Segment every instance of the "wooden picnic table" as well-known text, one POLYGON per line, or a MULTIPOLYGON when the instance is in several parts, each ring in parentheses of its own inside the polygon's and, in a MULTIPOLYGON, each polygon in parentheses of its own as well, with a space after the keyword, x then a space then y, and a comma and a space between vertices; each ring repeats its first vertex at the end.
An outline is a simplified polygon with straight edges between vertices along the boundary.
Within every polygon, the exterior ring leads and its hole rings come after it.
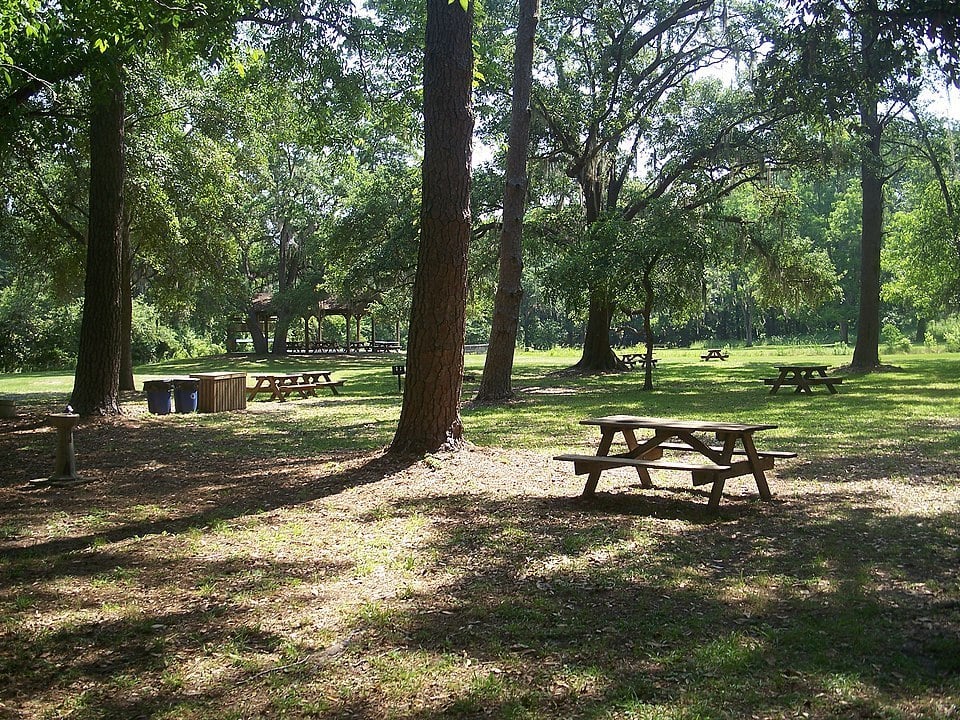
POLYGON ((330 371, 320 370, 309 370, 295 373, 266 373, 253 375, 256 384, 247 390, 247 397, 250 402, 260 393, 270 393, 270 399, 282 402, 286 400, 288 395, 295 392, 304 398, 316 395, 316 389, 320 387, 329 387, 334 395, 339 395, 337 388, 345 383, 341 380, 336 381, 332 380, 330 371))
POLYGON ((761 499, 770 500, 772 496, 764 472, 773 468, 775 459, 795 457, 797 453, 786 451, 758 451, 754 443, 754 433, 778 427, 772 424, 738 423, 719 421, 698 421, 624 415, 614 415, 583 420, 580 424, 599 426, 601 437, 596 455, 567 454, 556 456, 557 460, 574 462, 574 473, 588 475, 581 497, 589 498, 594 495, 599 478, 604 470, 620 467, 635 467, 644 488, 654 487, 649 474, 650 469, 690 471, 694 486, 712 484, 708 507, 714 510, 718 507, 726 479, 746 475, 753 475, 761 499), (663 460, 664 450, 698 456, 695 461, 663 460), (610 455, 610 449, 617 433, 622 435, 628 451, 610 455), (638 441, 636 430, 652 431, 651 437, 638 441), (716 440, 703 441, 697 434, 711 434, 716 440))
POLYGON ((621 359, 631 370, 638 364, 645 369, 649 363, 653 369, 657 364, 658 358, 652 357, 648 358, 645 353, 629 353, 622 355, 621 359))
POLYGON ((328 340, 322 340, 315 343, 312 347, 312 352, 321 353, 334 353, 338 352, 339 348, 338 344, 336 342, 328 340))
POLYGON ((725 360, 729 357, 729 353, 724 353, 722 349, 718 348, 712 348, 706 350, 705 354, 701 354, 701 359, 705 361, 713 359, 725 360))
POLYGON ((770 394, 776 394, 783 385, 795 386, 795 393, 811 393, 814 385, 825 385, 831 394, 838 393, 834 385, 842 383, 842 378, 834 377, 828 377, 826 373, 827 365, 815 365, 795 364, 793 365, 778 365, 778 378, 764 378, 764 384, 772 385, 770 394))
POLYGON ((280 388, 291 387, 300 383, 301 376, 300 373, 266 373, 262 374, 254 374, 255 385, 248 389, 247 396, 248 401, 252 401, 258 394, 265 393, 270 393, 270 400, 284 401, 288 393, 280 388))

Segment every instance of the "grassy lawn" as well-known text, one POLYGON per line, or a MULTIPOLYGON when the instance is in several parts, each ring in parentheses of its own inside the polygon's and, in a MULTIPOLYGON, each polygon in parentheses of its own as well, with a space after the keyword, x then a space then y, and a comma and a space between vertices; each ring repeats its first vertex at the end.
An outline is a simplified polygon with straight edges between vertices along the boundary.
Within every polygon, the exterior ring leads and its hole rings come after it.
MULTIPOLYGON (((838 394, 770 394, 762 382, 778 363, 847 364, 850 355, 831 348, 732 348, 728 361, 701 362, 695 349, 660 350, 654 392, 643 392, 641 372, 579 378, 551 374, 577 361, 573 353, 519 353, 515 373, 518 398, 507 406, 462 409, 470 450, 411 462, 385 456, 401 407, 391 357, 209 358, 138 368, 137 381, 206 370, 281 371, 324 366, 346 381, 344 393, 282 403, 255 401, 242 413, 150 416, 142 392, 127 397, 123 419, 82 423, 76 434, 77 469, 89 482, 69 488, 27 489, 27 481, 53 470, 54 437, 41 419, 67 404, 72 374, 0 375, 0 395, 16 396, 22 416, 0 425, 0 718, 605 718, 688 720, 714 718, 960 718, 960 354, 883 356, 891 370, 846 379, 838 394), (778 424, 757 436, 758 446, 799 452, 767 474, 775 501, 759 502, 752 481, 730 480, 718 513, 706 511, 706 490, 692 488, 688 475, 660 473, 646 491, 629 468, 603 474, 596 501, 578 501, 584 479, 550 458, 557 452, 594 452, 598 433, 578 420, 618 412, 778 424)), ((479 382, 483 356, 468 355, 464 396, 469 401, 479 382)))

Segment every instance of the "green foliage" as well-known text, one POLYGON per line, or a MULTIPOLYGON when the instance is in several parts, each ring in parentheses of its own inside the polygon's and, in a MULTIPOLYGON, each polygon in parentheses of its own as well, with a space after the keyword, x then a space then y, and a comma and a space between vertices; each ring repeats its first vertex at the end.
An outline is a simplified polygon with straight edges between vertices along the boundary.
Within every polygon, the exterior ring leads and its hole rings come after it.
MULTIPOLYGON (((890 277, 883 290, 884 298, 912 307, 929 318, 960 300, 960 216, 951 217, 947 210, 939 184, 934 181, 921 186, 907 185, 904 208, 892 217, 888 241, 884 248, 883 264, 890 277)), ((953 180, 948 187, 954 198, 960 193, 960 180, 953 180)))
MULTIPOLYGON (((68 368, 75 362, 82 302, 78 301, 67 304, 47 294, 39 283, 17 282, 0 290, 0 371, 7 372, 68 368)), ((175 328, 164 322, 164 313, 141 301, 134 301, 131 348, 134 364, 140 364, 172 359, 207 356, 223 352, 223 348, 187 326, 175 328)))
POLYGON ((208 356, 224 352, 223 347, 198 334, 188 326, 176 330, 163 322, 163 313, 156 308, 138 301, 133 306, 131 348, 134 364, 138 365, 167 360, 208 356))
POLYGON ((898 327, 891 323, 885 323, 882 327, 880 337, 881 344, 886 352, 891 353, 908 353, 911 349, 911 341, 901 331, 898 327))
POLYGON ((0 290, 0 370, 7 372, 23 370, 39 370, 69 367, 75 356, 79 330, 80 312, 79 302, 65 305, 48 295, 40 284, 30 281, 17 282, 0 290))
POLYGON ((374 169, 350 167, 350 176, 344 178, 344 208, 334 222, 328 223, 320 251, 324 268, 323 289, 335 296, 345 300, 378 300, 391 317, 406 316, 408 308, 408 290, 416 264, 417 241, 419 232, 420 178, 415 168, 399 164, 383 164, 374 169))
POLYGON ((935 339, 938 343, 943 344, 948 351, 953 352, 960 352, 960 316, 954 315, 947 318, 931 323, 928 332, 929 336, 935 339))

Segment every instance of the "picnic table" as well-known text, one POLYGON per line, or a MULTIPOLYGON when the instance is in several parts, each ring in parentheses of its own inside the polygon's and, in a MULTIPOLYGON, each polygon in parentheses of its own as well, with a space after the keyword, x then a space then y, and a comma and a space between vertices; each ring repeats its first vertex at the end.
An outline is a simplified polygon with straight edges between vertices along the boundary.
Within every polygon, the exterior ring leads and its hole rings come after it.
POLYGON ((657 364, 658 358, 652 357, 648 358, 645 353, 628 353, 621 356, 621 361, 631 369, 634 369, 638 364, 645 369, 649 363, 653 369, 657 364))
POLYGON ((340 348, 336 342, 328 340, 322 340, 313 344, 312 348, 312 352, 323 353, 336 353, 340 348))
POLYGON ((778 427, 772 424, 736 423, 721 421, 700 421, 624 415, 613 415, 583 420, 579 424, 599 426, 601 437, 596 455, 565 454, 556 456, 556 460, 574 462, 574 473, 588 475, 581 497, 592 498, 603 470, 621 467, 635 467, 643 488, 653 487, 649 473, 651 469, 691 472, 694 486, 712 484, 708 508, 718 508, 726 479, 752 474, 762 499, 769 501, 772 497, 764 471, 773 468, 775 459, 796 457, 794 452, 773 450, 759 451, 754 444, 754 433, 778 427), (626 453, 610 454, 612 443, 619 432, 628 447, 626 453), (700 456, 693 461, 664 459, 664 451, 700 456), (652 431, 651 437, 638 441, 636 430, 652 431), (711 434, 716 440, 703 441, 697 434, 711 434))
POLYGON ((322 387, 328 387, 335 396, 339 394, 337 388, 343 385, 344 381, 340 380, 336 381, 332 380, 330 371, 320 370, 308 370, 295 373, 269 373, 252 375, 256 384, 247 390, 247 398, 250 402, 259 394, 270 393, 270 399, 282 402, 286 400, 288 395, 295 392, 302 398, 316 395, 316 389, 322 387))
POLYGON ((726 360, 729 356, 729 353, 724 353, 722 349, 718 348, 712 348, 706 350, 705 354, 701 354, 701 360, 708 361, 712 359, 726 360))
POLYGON ((831 394, 838 393, 834 385, 842 383, 842 378, 826 376, 827 365, 812 365, 796 364, 794 365, 778 365, 778 378, 765 378, 764 383, 772 386, 769 394, 776 394, 783 385, 795 386, 795 393, 811 393, 814 385, 825 385, 831 394))

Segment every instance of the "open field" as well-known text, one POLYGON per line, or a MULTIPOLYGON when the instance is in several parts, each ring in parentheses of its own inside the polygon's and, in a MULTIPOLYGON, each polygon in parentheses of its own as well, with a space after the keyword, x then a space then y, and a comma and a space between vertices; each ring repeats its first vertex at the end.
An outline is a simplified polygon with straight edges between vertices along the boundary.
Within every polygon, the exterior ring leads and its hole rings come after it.
MULTIPOLYGON (((579 378, 550 375, 577 360, 574 354, 520 353, 515 376, 518 399, 504 407, 464 407, 463 418, 471 449, 412 462, 384 456, 401 404, 389 356, 180 361, 139 369, 136 380, 207 370, 328 368, 347 383, 343 393, 284 403, 253 401, 243 413, 150 416, 141 392, 130 396, 122 419, 83 423, 76 433, 77 469, 90 482, 69 488, 24 489, 27 480, 51 473, 55 444, 42 416, 67 404, 71 375, 0 375, 0 395, 16 395, 23 415, 0 426, 0 718, 21 718, 629 718, 683 720, 714 718, 960 718, 960 354, 884 356, 892 370, 846 379, 838 395, 769 395, 762 381, 779 362, 847 363, 850 356, 832 348, 734 348, 728 361, 701 363, 698 350, 662 350, 653 393, 643 393, 641 372, 579 378), (780 427, 757 435, 759 446, 798 451, 768 474, 775 501, 759 502, 751 479, 730 480, 718 514, 706 511, 706 491, 692 488, 688 475, 658 474, 651 492, 627 469, 605 474, 594 502, 576 500, 584 482, 552 454, 595 450, 597 429, 578 425, 579 419, 616 412, 776 423, 780 427)), ((483 357, 467 356, 466 400, 477 387, 483 357)))

